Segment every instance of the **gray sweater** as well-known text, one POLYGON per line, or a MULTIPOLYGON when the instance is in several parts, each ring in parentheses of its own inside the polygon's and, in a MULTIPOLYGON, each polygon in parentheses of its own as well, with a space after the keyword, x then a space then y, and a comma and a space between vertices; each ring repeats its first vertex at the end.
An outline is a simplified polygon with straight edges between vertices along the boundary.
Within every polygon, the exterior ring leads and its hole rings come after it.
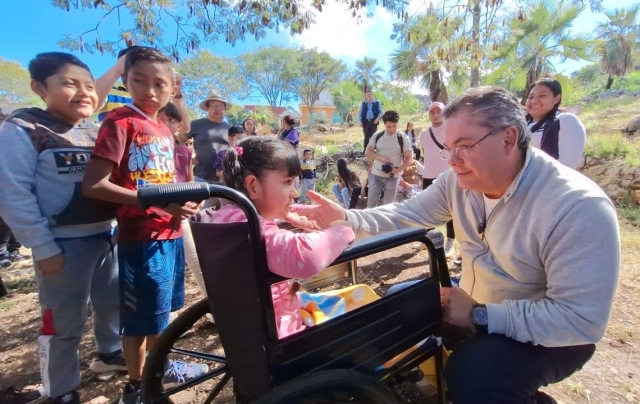
POLYGON ((602 190, 588 178, 556 161, 543 152, 529 148, 524 166, 486 221, 483 194, 458 188, 456 174, 449 168, 428 188, 415 197, 404 202, 363 211, 349 210, 347 216, 355 225, 359 236, 389 231, 410 226, 438 227, 453 218, 455 233, 461 247, 462 271, 460 286, 477 301, 488 305, 489 333, 502 334, 515 340, 551 347, 596 343, 603 336, 611 311, 620 268, 620 237, 615 207, 602 190), (486 224, 484 234, 478 233, 481 222, 486 224))
POLYGON ((88 130, 79 129, 58 120, 36 107, 15 112, 0 125, 0 169, 0 215, 11 229, 18 241, 32 249, 35 259, 41 260, 62 252, 54 239, 59 238, 73 238, 90 236, 111 230, 115 215, 115 205, 105 202, 84 197, 81 191, 82 180, 95 140, 95 134, 88 130))

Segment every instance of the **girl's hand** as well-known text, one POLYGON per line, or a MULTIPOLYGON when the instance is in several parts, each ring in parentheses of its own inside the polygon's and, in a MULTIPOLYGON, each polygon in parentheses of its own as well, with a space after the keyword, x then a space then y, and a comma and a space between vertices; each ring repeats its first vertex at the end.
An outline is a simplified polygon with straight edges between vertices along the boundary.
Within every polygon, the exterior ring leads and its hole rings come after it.
POLYGON ((311 220, 304 216, 300 216, 296 213, 290 212, 286 214, 284 219, 289 223, 295 227, 302 229, 306 231, 311 231, 320 230, 320 228, 315 221, 311 220))
POLYGON ((165 207, 161 208, 161 209, 175 217, 181 219, 186 219, 198 212, 197 208, 199 204, 192 202, 187 202, 185 205, 181 206, 177 204, 173 203, 165 207))

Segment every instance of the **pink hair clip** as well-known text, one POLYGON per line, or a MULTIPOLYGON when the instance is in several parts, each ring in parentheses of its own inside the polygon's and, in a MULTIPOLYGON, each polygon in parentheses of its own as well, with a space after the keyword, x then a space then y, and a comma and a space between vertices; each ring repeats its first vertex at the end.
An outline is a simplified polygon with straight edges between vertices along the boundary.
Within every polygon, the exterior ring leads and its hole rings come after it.
POLYGON ((243 148, 238 146, 234 146, 237 152, 238 156, 242 156, 243 154, 243 148))

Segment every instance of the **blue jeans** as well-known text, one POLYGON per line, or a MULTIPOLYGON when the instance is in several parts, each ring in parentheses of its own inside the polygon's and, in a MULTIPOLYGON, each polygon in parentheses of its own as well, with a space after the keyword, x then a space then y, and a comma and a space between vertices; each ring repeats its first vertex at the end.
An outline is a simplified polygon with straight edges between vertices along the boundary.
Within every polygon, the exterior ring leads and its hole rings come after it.
POLYGON ((382 205, 393 203, 395 200, 399 178, 381 177, 372 173, 369 178, 369 186, 367 208, 372 208, 376 206, 381 197, 383 198, 382 205), (384 192, 384 196, 382 196, 383 190, 384 192))
POLYGON ((302 203, 306 202, 307 198, 307 194, 309 190, 315 191, 315 179, 304 179, 304 177, 301 181, 301 191, 299 199, 299 202, 302 203))
POLYGON ((349 209, 351 198, 350 192, 348 188, 346 186, 341 189, 340 188, 339 184, 334 184, 332 187, 332 191, 338 202, 342 204, 345 208, 345 209, 349 209))

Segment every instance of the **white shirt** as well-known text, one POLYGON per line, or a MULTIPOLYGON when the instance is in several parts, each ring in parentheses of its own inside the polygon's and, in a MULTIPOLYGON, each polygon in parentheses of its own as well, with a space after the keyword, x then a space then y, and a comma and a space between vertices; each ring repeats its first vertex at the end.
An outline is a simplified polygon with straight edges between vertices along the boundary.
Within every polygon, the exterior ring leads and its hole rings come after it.
MULTIPOLYGON (((586 131, 582 123, 576 115, 569 113, 559 113, 556 116, 559 121, 560 127, 558 138, 559 161, 570 168, 577 169, 582 159, 582 155, 586 139, 586 131)), ((532 134, 532 146, 536 148, 540 149, 543 132, 544 128, 540 128, 536 132, 532 134)), ((529 126, 529 130, 534 126, 536 122, 531 122, 529 126)))
MULTIPOLYGON (((373 145, 376 154, 381 156, 390 158, 390 163, 395 167, 400 167, 403 163, 403 154, 401 151, 400 145, 398 141, 397 134, 390 135, 385 132, 376 143, 375 140, 377 133, 372 137, 369 145, 373 145)), ((382 177, 389 177, 389 173, 382 172, 382 162, 376 160, 374 163, 372 172, 376 175, 382 177)), ((402 132, 398 131, 403 141, 403 150, 404 152, 412 150, 408 136, 402 132)))
MULTIPOLYGON (((442 159, 439 154, 441 149, 435 143, 431 137, 428 129, 420 134, 420 143, 424 151, 424 169, 421 174, 422 174, 423 178, 430 179, 435 179, 444 171, 449 168, 447 161, 442 159)), ((444 145, 444 125, 437 127, 431 127, 434 133, 436 140, 442 145, 444 145)))

